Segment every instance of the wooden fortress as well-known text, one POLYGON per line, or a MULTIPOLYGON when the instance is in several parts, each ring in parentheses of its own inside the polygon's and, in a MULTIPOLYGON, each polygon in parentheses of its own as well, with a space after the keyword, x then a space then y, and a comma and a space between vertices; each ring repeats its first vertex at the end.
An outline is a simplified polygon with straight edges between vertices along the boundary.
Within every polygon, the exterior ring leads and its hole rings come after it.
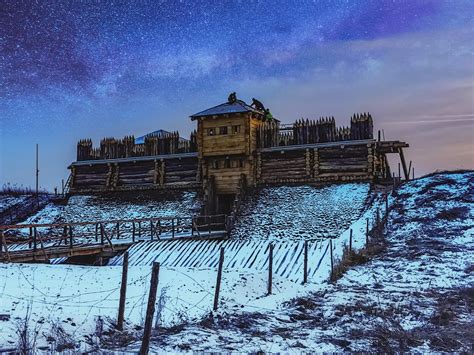
POLYGON ((277 119, 269 119, 265 112, 240 100, 233 100, 192 115, 190 119, 197 123, 197 130, 191 133, 190 139, 181 138, 178 132, 158 131, 136 139, 132 135, 122 139, 108 138, 102 140, 99 147, 94 148, 90 139, 79 141, 77 147, 77 161, 69 166, 71 173, 68 185, 70 194, 151 189, 194 189, 203 191, 208 213, 229 210, 232 202, 244 187, 253 187, 272 184, 308 184, 362 181, 377 183, 392 182, 392 175, 387 158, 388 153, 398 153, 406 180, 410 178, 403 151, 409 144, 398 141, 382 141, 379 134, 374 140, 372 118, 370 114, 358 114, 351 117, 350 127, 336 127, 334 117, 315 120, 299 120, 292 124, 283 125, 277 119))

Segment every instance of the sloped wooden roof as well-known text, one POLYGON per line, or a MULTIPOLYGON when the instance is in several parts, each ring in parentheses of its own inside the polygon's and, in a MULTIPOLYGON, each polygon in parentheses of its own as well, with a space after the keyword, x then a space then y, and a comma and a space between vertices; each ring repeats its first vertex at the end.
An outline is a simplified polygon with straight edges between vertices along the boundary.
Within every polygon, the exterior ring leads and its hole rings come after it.
POLYGON ((190 116, 192 120, 194 120, 200 117, 209 116, 229 114, 238 113, 254 112, 256 113, 263 114, 263 112, 259 111, 242 101, 243 100, 238 100, 234 102, 228 102, 218 105, 197 113, 190 116))

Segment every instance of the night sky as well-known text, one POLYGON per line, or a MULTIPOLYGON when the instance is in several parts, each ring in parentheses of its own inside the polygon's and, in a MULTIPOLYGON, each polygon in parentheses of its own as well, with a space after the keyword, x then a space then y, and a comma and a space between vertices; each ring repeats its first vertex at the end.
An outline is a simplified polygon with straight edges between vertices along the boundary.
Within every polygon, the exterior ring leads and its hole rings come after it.
POLYGON ((34 144, 40 144, 40 185, 50 190, 68 176, 67 165, 75 159, 76 140, 91 137, 96 144, 104 136, 140 135, 157 129, 178 130, 185 138, 194 126, 188 115, 226 101, 229 92, 236 91, 239 98, 250 101, 252 97, 259 98, 285 124, 297 119, 333 115, 339 124, 348 124, 351 113, 371 111, 377 129, 384 129, 386 139, 400 139, 411 143, 406 157, 414 162, 416 176, 438 169, 474 168, 474 101, 473 26, 474 1, 264 1, 62 1, 0 1, 0 185, 8 182, 34 186, 34 144))

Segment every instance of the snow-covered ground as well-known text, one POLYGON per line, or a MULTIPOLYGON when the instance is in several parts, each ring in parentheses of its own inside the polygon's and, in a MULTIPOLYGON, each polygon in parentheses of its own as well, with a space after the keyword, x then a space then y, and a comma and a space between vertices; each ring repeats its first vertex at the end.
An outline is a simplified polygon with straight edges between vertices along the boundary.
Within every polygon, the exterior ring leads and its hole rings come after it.
POLYGON ((144 192, 136 194, 132 197, 128 198, 120 198, 114 195, 108 196, 72 196, 65 205, 51 203, 31 217, 27 219, 24 223, 32 223, 43 224, 67 222, 89 222, 111 220, 123 220, 139 218, 151 218, 181 216, 190 216, 196 213, 201 206, 201 202, 196 192, 184 191, 175 191, 177 192, 158 193, 154 195, 150 195, 144 192))
MULTIPOLYGON (((473 272, 473 217, 474 173, 440 174, 410 182, 398 190, 390 199, 391 210, 384 249, 365 263, 349 270, 335 283, 328 283, 330 260, 327 251, 319 260, 321 272, 310 277, 310 283, 304 286, 275 272, 272 295, 267 296, 267 270, 234 269, 225 263, 219 310, 210 317, 216 276, 216 267, 161 267, 158 293, 161 326, 153 337, 151 349, 156 352, 197 351, 267 351, 271 352, 328 351, 401 351, 470 350, 472 336, 473 272)), ((13 264, 0 266, 0 314, 10 315, 10 320, 1 321, 0 348, 12 346, 17 338, 16 323, 30 311, 30 329, 40 328, 37 345, 47 347, 48 340, 57 342, 48 348, 57 348, 58 342, 71 341, 82 349, 92 349, 100 343, 102 347, 134 351, 138 349, 151 268, 147 262, 145 266, 130 266, 126 311, 127 331, 100 334, 97 327, 101 319, 114 321, 117 313, 121 266, 91 267, 59 265, 27 265, 13 264), (65 331, 58 333, 58 326, 65 331)), ((350 222, 341 231, 340 236, 333 240, 333 254, 336 259, 341 258, 343 247, 348 244, 349 228, 353 229, 353 244, 357 249, 365 245, 365 218, 372 220, 376 209, 384 210, 383 199, 376 198, 369 209, 358 208, 357 218, 349 211, 350 222)), ((348 190, 362 196, 361 185, 350 184, 356 188, 348 190)), ((342 205, 358 204, 344 195, 342 205)), ((309 262, 313 267, 317 259, 313 256, 309 262)))
POLYGON ((366 204, 369 194, 370 186, 366 184, 349 183, 323 187, 307 186, 292 186, 268 187, 257 190, 255 194, 247 197, 243 202, 239 218, 232 234, 233 238, 249 239, 281 240, 303 240, 332 237, 337 237, 352 224, 352 222, 358 219, 366 204))

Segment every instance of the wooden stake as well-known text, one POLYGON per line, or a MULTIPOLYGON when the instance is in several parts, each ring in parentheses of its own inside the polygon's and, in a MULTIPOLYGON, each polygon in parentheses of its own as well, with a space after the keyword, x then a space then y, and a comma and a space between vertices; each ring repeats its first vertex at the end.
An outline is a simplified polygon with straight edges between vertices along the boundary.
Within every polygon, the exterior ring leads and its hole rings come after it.
POLYGON ((304 244, 304 271, 303 280, 303 284, 306 284, 308 280, 307 281, 308 277, 308 241, 305 241, 304 244))
POLYGON ((369 218, 367 218, 366 221, 366 247, 368 246, 369 240, 369 218))
POLYGON ((72 250, 73 246, 73 228, 70 224, 69 229, 69 235, 70 247, 72 250))
POLYGON ((334 272, 333 270, 334 266, 333 253, 333 248, 332 237, 330 240, 330 254, 331 270, 331 280, 332 280, 334 275, 333 272, 334 272))
POLYGON ((35 253, 37 249, 37 231, 36 227, 34 227, 33 232, 33 249, 35 253))
POLYGON ((147 355, 149 351, 149 347, 153 320, 155 310, 155 306, 159 274, 160 264, 154 261, 152 269, 151 280, 149 294, 145 321, 143 338, 141 346, 139 353, 141 355, 147 355))
POLYGON ((349 247, 349 251, 351 254, 352 250, 353 236, 353 231, 351 227, 350 232, 349 247))
POLYGON ((128 265, 129 257, 129 253, 127 250, 124 254, 123 259, 123 263, 122 276, 120 294, 119 308, 118 312, 117 329, 121 331, 123 330, 124 316, 126 296, 127 283, 128 265))
POLYGON ((273 259, 273 245, 274 244, 270 243, 269 247, 269 251, 268 264, 269 262, 268 271, 268 280, 267 291, 267 295, 271 295, 272 293, 272 279, 273 259))
POLYGON ((132 241, 134 244, 135 240, 135 222, 132 222, 132 241))
POLYGON ((214 304, 213 309, 215 312, 218 308, 218 303, 220 288, 221 285, 222 271, 224 259, 224 248, 220 248, 220 256, 219 260, 217 277, 216 284, 214 299, 214 304))

